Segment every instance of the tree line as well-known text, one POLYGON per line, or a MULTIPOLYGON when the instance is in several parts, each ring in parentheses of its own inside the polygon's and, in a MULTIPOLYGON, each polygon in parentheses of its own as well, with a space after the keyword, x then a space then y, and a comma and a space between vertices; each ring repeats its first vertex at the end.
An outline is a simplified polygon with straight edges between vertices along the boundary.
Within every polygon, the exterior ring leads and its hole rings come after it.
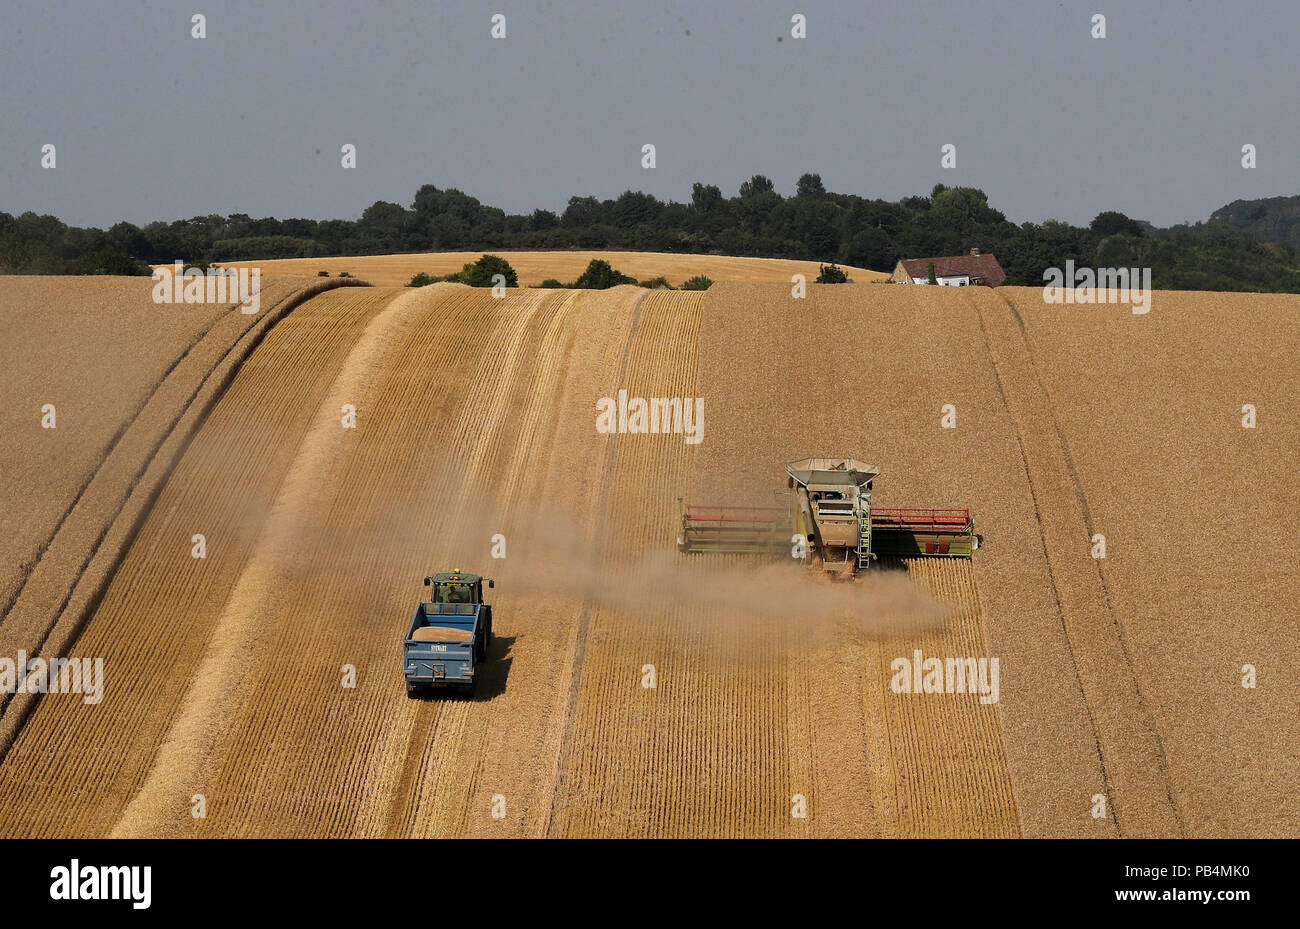
POLYGON ((508 214, 461 191, 423 185, 409 206, 377 200, 357 220, 255 219, 245 214, 215 215, 138 226, 122 221, 106 230, 68 226, 54 217, 28 212, 16 217, 0 211, 0 271, 9 273, 148 274, 146 265, 181 261, 197 266, 236 260, 388 254, 407 252, 572 249, 649 251, 801 259, 891 271, 899 259, 965 254, 972 247, 995 253, 1011 284, 1042 285, 1044 270, 1071 261, 1086 267, 1151 267, 1156 287, 1233 291, 1300 292, 1296 247, 1286 242, 1266 242, 1219 221, 1162 230, 1113 211, 1101 212, 1084 228, 1057 221, 1015 224, 993 207, 979 188, 935 186, 929 194, 889 201, 827 191, 818 174, 800 176, 793 196, 782 196, 769 178, 757 174, 742 183, 736 196, 726 197, 716 185, 694 183, 688 202, 664 201, 644 192, 628 191, 613 199, 573 196, 561 213, 539 208, 528 214, 508 214))

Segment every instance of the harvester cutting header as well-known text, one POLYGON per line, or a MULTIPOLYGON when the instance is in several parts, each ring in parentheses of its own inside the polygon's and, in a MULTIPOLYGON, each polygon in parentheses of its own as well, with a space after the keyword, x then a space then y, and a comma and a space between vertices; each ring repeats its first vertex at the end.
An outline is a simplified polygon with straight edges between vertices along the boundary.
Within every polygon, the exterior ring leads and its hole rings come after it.
POLYGON ((801 555, 813 567, 839 577, 852 577, 882 556, 911 557, 970 557, 980 542, 968 509, 872 508, 871 501, 872 482, 880 475, 880 468, 849 458, 808 458, 785 464, 793 505, 789 507, 752 507, 684 505, 679 550, 687 552, 769 553, 801 555))

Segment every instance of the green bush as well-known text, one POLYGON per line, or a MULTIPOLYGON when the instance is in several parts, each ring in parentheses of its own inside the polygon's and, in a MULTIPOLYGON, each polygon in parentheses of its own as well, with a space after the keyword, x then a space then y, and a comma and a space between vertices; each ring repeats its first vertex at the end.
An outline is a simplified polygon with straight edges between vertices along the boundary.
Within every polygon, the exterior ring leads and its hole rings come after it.
POLYGON ((64 273, 95 275, 122 275, 127 276, 151 274, 151 269, 117 249, 112 247, 107 247, 96 252, 84 254, 75 260, 65 263, 64 273))
POLYGON ((351 277, 350 272, 346 271, 341 271, 338 276, 345 278, 351 277))
POLYGON ((835 263, 828 265, 821 265, 819 274, 815 281, 816 283, 831 284, 847 283, 849 281, 848 277, 843 270, 839 268, 835 263))
POLYGON ((635 279, 613 268, 608 261, 601 259, 593 259, 583 273, 571 287, 579 289, 605 289, 624 284, 637 284, 635 279))
POLYGON ((329 277, 330 275, 328 270, 319 270, 318 273, 318 277, 329 277))
POLYGON ((419 272, 412 277, 410 281, 406 286, 411 287, 423 287, 434 283, 438 279, 424 272, 419 272))
POLYGON ((446 280, 455 280, 473 287, 491 287, 495 285, 494 277, 499 274, 504 278, 506 287, 518 287, 517 274, 507 261, 499 256, 491 254, 485 254, 475 262, 465 264, 459 273, 447 276, 446 280))
POLYGON ((703 291, 709 289, 714 281, 703 275, 696 275, 684 282, 682 289, 690 291, 703 291))
POLYGON ((660 276, 650 279, 639 281, 638 286, 651 289, 674 289, 665 276, 660 276))
POLYGON ((567 286, 556 278, 547 278, 536 286, 540 288, 561 289, 567 286))

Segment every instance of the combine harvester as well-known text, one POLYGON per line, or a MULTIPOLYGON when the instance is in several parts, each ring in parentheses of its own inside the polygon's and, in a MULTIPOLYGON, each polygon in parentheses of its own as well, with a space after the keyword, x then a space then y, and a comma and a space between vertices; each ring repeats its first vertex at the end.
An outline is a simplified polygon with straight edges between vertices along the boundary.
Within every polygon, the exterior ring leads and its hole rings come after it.
POLYGON ((870 501, 873 480, 880 475, 880 468, 849 458, 809 458, 786 464, 793 507, 684 506, 678 547, 681 552, 763 553, 788 554, 805 559, 810 567, 839 578, 851 578, 882 556, 907 557, 970 557, 980 542, 968 509, 873 508, 870 501))

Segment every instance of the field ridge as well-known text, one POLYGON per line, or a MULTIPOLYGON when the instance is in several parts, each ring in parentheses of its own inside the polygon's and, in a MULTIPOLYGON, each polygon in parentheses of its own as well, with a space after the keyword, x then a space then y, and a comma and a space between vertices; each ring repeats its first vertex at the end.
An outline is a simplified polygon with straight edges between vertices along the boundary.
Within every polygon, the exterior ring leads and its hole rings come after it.
MULTIPOLYGON (((359 286, 363 281, 278 281, 270 292, 275 298, 271 306, 258 314, 239 314, 235 303, 172 364, 131 420, 122 425, 114 442, 72 503, 42 551, 42 556, 24 579, 0 625, 0 654, 64 655, 98 601, 172 469, 244 360, 250 356, 271 328, 295 308, 321 292, 343 286, 359 286), (69 559, 77 566, 70 574, 54 561, 69 559), (194 354, 193 370, 180 370, 194 354), (196 357, 206 342, 208 358, 196 357)), ((6 694, 0 700, 0 764, 38 697, 6 694)))
POLYGON ((1096 739, 1108 814, 1121 835, 1183 835, 1181 815, 1173 795, 1163 743, 1140 690, 1117 617, 1112 612, 1099 563, 1088 551, 1092 534, 1086 500, 1049 391, 1039 378, 1020 315, 1012 304, 994 291, 976 294, 971 291, 998 383, 1000 395, 1014 426, 1026 472, 1062 629, 1096 739))

